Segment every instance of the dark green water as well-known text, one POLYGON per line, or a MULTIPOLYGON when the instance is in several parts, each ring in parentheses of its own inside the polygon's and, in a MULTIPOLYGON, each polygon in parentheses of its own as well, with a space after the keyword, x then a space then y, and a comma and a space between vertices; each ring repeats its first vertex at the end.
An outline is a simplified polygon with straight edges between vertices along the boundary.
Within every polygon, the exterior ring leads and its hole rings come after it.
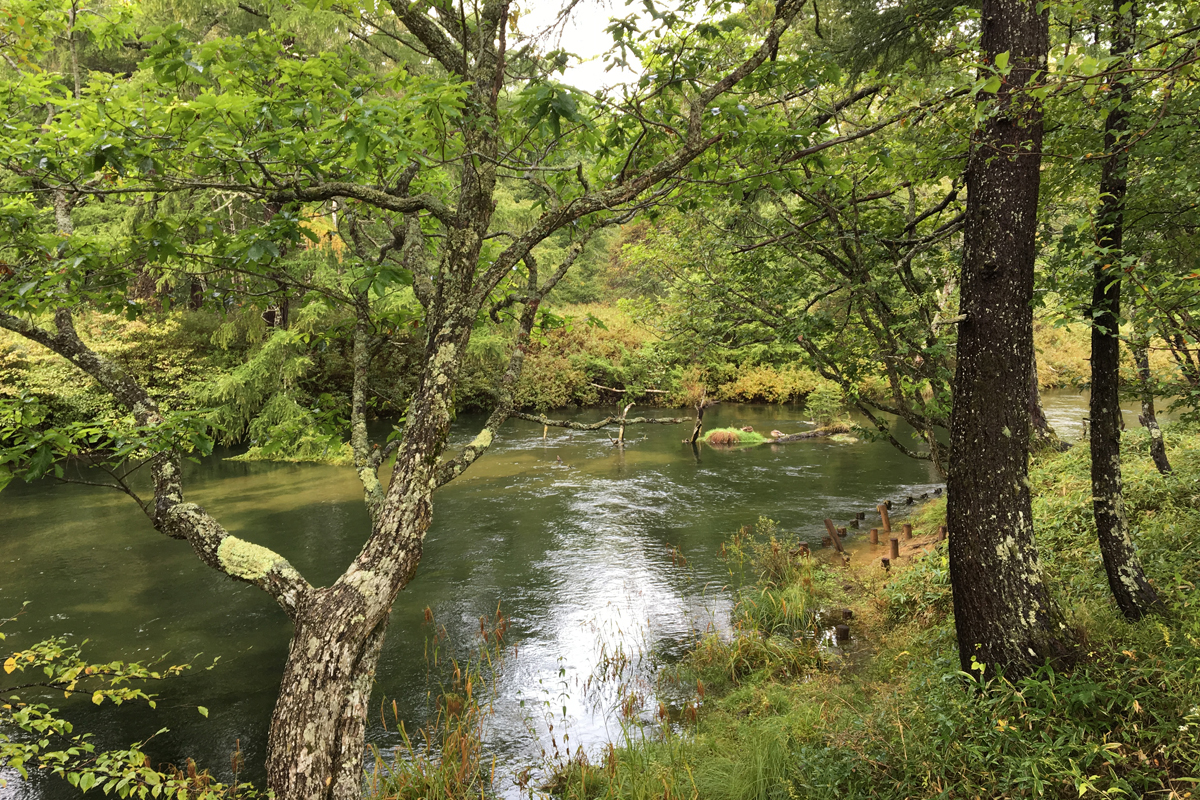
MULTIPOLYGON (((820 543, 823 517, 844 521, 884 499, 919 494, 938 484, 928 464, 906 459, 885 443, 814 441, 722 451, 680 443, 690 425, 631 428, 638 440, 623 452, 611 446, 606 434, 552 431, 544 442, 540 426, 512 420, 487 456, 436 496, 434 522, 418 574, 395 605, 373 702, 387 705, 387 730, 376 715, 369 739, 383 748, 397 743, 391 701, 411 730, 429 714, 426 605, 462 653, 478 641, 479 619, 501 607, 510 620, 507 657, 499 669, 487 745, 505 765, 534 762, 553 722, 557 741, 568 731, 571 747, 598 745, 617 735, 607 695, 583 688, 603 653, 621 649, 669 659, 697 630, 726 624, 728 572, 719 555, 721 544, 735 529, 764 515, 820 543), (687 557, 689 569, 680 568, 675 552, 687 557)), ((187 545, 156 534, 129 498, 109 490, 44 482, 11 485, 0 494, 0 614, 8 616, 29 600, 28 612, 6 628, 6 650, 51 634, 91 639, 87 651, 94 660, 147 658, 165 653, 203 665, 220 655, 219 665, 162 685, 159 708, 94 706, 83 696, 63 702, 80 729, 95 731, 100 747, 123 746, 169 727, 149 745, 156 761, 182 763, 188 756, 228 780, 230 755, 240 743, 251 780, 260 779, 267 727, 287 647, 289 626, 283 612, 258 589, 226 579, 199 563, 187 545)), ((187 498, 205 506, 236 535, 280 551, 314 584, 332 581, 359 550, 368 524, 359 485, 351 469, 316 466, 244 464, 213 458, 186 469, 187 498)), ((717 406, 705 418, 710 427, 752 424, 758 431, 807 429, 795 407, 717 406)), ((45 798, 71 795, 64 783, 11 781, 0 796, 45 798)), ((472 438, 480 419, 462 418, 455 427, 455 444, 472 438)), ((1082 415, 1083 399, 1072 395, 1060 402, 1062 419, 1082 415)))

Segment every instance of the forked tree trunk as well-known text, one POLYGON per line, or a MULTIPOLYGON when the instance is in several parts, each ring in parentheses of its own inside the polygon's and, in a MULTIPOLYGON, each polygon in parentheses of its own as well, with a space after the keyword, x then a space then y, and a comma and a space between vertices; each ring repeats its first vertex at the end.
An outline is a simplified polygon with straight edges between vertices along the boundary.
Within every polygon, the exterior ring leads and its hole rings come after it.
POLYGON ((413 576, 421 557, 424 537, 432 520, 432 494, 437 485, 438 465, 449 433, 452 391, 474 318, 459 303, 443 313, 431 312, 433 319, 441 318, 427 344, 427 369, 409 407, 405 432, 387 493, 378 507, 368 502, 374 521, 372 534, 350 568, 330 587, 309 590, 299 601, 294 615, 295 628, 268 739, 268 786, 278 798, 290 800, 356 800, 362 793, 367 704, 392 602, 413 576))
POLYGON ((1042 121, 1040 105, 1023 91, 1034 71, 1044 69, 1048 45, 1048 18, 1033 0, 983 0, 982 46, 989 64, 1001 53, 1009 53, 1011 71, 995 98, 981 94, 981 102, 994 102, 986 122, 974 135, 967 170, 968 195, 960 311, 966 316, 959 329, 948 485, 948 514, 950 568, 960 660, 964 671, 983 669, 989 677, 999 668, 1010 676, 1025 674, 1046 660, 1065 654, 1059 613, 1045 585, 1034 541, 1027 469, 1030 435, 1028 393, 1032 356, 1032 306, 1042 121))
MULTIPOLYGON (((1093 294, 1092 298, 1090 432, 1092 495, 1097 534, 1110 589, 1125 618, 1135 621, 1151 611, 1159 601, 1156 591, 1148 582, 1135 552, 1124 507, 1120 456, 1121 414, 1119 399, 1120 340, 1119 336, 1121 280, 1123 273, 1123 219, 1127 185, 1128 105, 1131 99, 1128 85, 1118 80, 1114 87, 1117 104, 1106 117, 1104 145, 1107 157, 1103 165, 1100 186, 1101 203, 1097 225, 1100 254, 1093 266, 1093 294)), ((1112 54, 1127 57, 1133 43, 1133 8, 1124 0, 1113 0, 1112 54)))

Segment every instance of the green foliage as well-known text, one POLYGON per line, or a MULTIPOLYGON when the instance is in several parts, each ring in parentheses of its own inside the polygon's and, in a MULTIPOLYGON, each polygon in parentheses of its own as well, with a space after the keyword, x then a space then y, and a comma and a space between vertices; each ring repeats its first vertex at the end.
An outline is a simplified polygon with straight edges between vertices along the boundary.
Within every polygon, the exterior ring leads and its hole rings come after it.
POLYGON ((28 779, 32 770, 63 777, 70 785, 84 792, 93 789, 122 798, 175 798, 185 800, 204 798, 253 798, 258 795, 249 785, 221 785, 206 774, 197 774, 190 760, 186 771, 154 769, 144 750, 146 741, 125 749, 98 751, 88 733, 82 733, 43 700, 60 690, 66 700, 77 694, 95 704, 141 702, 155 708, 155 695, 145 692, 145 684, 174 678, 191 668, 191 664, 165 665, 160 662, 89 662, 82 653, 87 641, 75 645, 60 636, 34 643, 4 658, 0 683, 0 762, 28 779))
POLYGON ((805 413, 821 427, 827 427, 840 420, 844 412, 841 388, 835 385, 827 382, 816 387, 807 397, 805 413))

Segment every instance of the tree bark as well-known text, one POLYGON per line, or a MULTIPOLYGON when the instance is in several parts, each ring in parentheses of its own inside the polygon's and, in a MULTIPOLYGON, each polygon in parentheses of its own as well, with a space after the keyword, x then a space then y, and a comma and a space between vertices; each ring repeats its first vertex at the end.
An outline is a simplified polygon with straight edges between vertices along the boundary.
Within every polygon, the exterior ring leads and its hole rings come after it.
POLYGON ((1045 68, 1048 45, 1048 19, 1031 0, 984 0, 982 11, 982 47, 988 64, 1007 51, 1011 71, 993 99, 981 93, 980 102, 988 104, 986 120, 974 133, 967 169, 968 195, 960 311, 966 316, 959 328, 948 485, 948 525, 950 532, 950 568, 960 660, 964 671, 977 670, 989 676, 1000 670, 1010 677, 1026 674, 1042 662, 1065 655, 1059 611, 1047 591, 1034 541, 1027 465, 1030 435, 1028 393, 1032 356, 1032 305, 1042 123, 1041 105, 1023 90, 1034 73, 1045 68))
POLYGON ((1136 368, 1141 406, 1139 421, 1150 433, 1150 454, 1159 472, 1163 475, 1168 475, 1173 471, 1165 451, 1165 445, 1161 429, 1156 418, 1154 388, 1149 363, 1149 336, 1140 330, 1136 335, 1133 351, 1133 355, 1136 368))
POLYGON ((1031 364, 1029 384, 1029 415, 1032 438, 1035 447, 1050 447, 1057 450, 1063 448, 1063 444, 1047 419, 1040 401, 1039 383, 1037 369, 1036 352, 1031 358, 1031 364))
POLYGON ((362 791, 365 730, 370 694, 387 624, 387 615, 363 635, 361 596, 332 587, 314 592, 299 610, 268 738, 268 784, 279 798, 327 797, 336 800, 357 800, 362 791))
MULTIPOLYGON (((1097 534, 1110 589, 1125 618, 1138 620, 1160 603, 1156 591, 1148 582, 1135 551, 1124 507, 1120 456, 1121 414, 1119 399, 1120 340, 1119 336, 1121 280, 1123 273, 1123 227, 1127 180, 1128 105, 1131 99, 1129 86, 1121 77, 1110 83, 1117 104, 1106 117, 1104 143, 1107 156, 1103 164, 1100 186, 1101 203, 1097 227, 1099 252, 1093 266, 1091 349, 1090 443, 1093 508, 1097 534)), ((1128 59, 1133 43, 1134 9, 1123 0, 1113 0, 1112 54, 1128 59)))
MULTIPOLYGON (((721 139, 704 127, 714 100, 763 64, 804 4, 804 0, 778 0, 765 41, 741 63, 690 97, 685 137, 676 150, 637 173, 620 177, 594 191, 581 176, 582 193, 563 203, 556 195, 532 225, 497 254, 481 260, 482 245, 489 238, 502 142, 497 100, 504 78, 504 28, 509 18, 509 0, 486 0, 472 15, 472 27, 440 24, 425 3, 391 2, 399 21, 431 56, 466 84, 465 110, 455 129, 465 155, 448 172, 456 177, 453 201, 425 193, 409 196, 406 180, 386 190, 349 182, 283 183, 270 176, 250 194, 276 204, 352 198, 408 218, 397 230, 403 265, 412 275, 414 293, 425 312, 424 366, 410 403, 389 486, 382 492, 375 474, 384 452, 370 449, 365 433, 365 394, 371 332, 368 305, 359 303, 355 334, 352 447, 372 518, 370 535, 352 563, 331 587, 314 588, 280 555, 232 536, 200 507, 183 501, 180 453, 168 449, 153 459, 155 498, 144 507, 158 529, 170 537, 188 540, 205 563, 231 577, 253 583, 274 597, 296 626, 269 734, 267 787, 279 800, 341 800, 360 796, 368 695, 393 601, 414 575, 432 517, 432 493, 484 454, 512 407, 511 389, 519 375, 527 338, 539 303, 569 265, 569 260, 539 288, 530 251, 546 238, 590 215, 601 216, 600 225, 621 219, 622 208, 673 176, 721 139), (478 313, 522 259, 528 264, 531 291, 509 369, 501 382, 501 400, 482 431, 455 457, 443 463, 459 370, 478 313), (424 247, 423 220, 439 225, 437 248, 424 247)), ((165 424, 153 400, 137 382, 87 349, 74 332, 69 310, 56 313, 57 333, 0 310, 0 325, 50 347, 94 377, 147 428, 165 424)), ((624 425, 667 422, 621 418, 624 425)))

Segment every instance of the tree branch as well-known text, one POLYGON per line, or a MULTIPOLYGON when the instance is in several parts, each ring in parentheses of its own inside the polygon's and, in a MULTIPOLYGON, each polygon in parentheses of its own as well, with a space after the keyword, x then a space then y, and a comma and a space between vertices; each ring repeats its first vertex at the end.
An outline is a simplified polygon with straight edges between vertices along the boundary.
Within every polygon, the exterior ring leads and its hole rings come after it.
MULTIPOLYGON (((157 454, 151 461, 155 493, 153 508, 147 512, 155 528, 167 536, 189 542, 201 560, 214 569, 235 579, 254 584, 271 595, 290 617, 294 617, 299 600, 311 587, 286 559, 270 550, 232 536, 200 506, 184 501, 181 474, 182 460, 178 451, 171 449, 157 454)), ((163 426, 164 422, 156 402, 137 381, 87 347, 77 335, 70 310, 61 307, 54 315, 57 332, 51 332, 24 319, 0 311, 0 326, 40 344, 68 360, 94 379, 134 416, 139 425, 147 427, 163 426)))

